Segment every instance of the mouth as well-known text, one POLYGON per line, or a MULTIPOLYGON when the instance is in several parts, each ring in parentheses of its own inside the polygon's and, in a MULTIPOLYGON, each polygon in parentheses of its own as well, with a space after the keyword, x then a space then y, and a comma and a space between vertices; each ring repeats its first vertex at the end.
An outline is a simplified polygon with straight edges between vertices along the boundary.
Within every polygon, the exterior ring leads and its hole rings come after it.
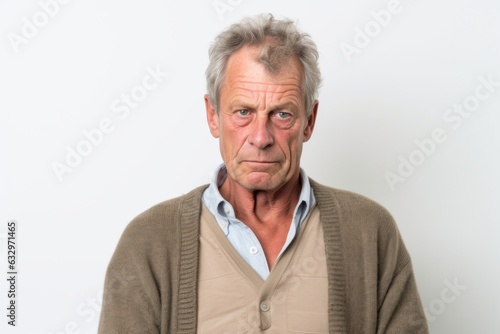
POLYGON ((256 164, 273 164, 277 162, 275 161, 268 161, 252 160, 243 160, 245 161, 241 161, 245 163, 256 164))
POLYGON ((245 160, 241 162, 248 167, 246 168, 249 168, 249 170, 256 171, 267 171, 274 168, 278 162, 277 161, 263 160, 245 160))

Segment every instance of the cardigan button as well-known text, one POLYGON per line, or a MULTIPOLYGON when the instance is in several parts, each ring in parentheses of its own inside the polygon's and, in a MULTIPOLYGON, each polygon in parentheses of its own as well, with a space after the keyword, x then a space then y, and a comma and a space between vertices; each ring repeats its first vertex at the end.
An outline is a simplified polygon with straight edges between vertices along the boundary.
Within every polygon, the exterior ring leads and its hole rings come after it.
POLYGON ((263 301, 262 303, 261 301, 260 307, 261 311, 266 312, 270 310, 270 305, 269 301, 263 301))

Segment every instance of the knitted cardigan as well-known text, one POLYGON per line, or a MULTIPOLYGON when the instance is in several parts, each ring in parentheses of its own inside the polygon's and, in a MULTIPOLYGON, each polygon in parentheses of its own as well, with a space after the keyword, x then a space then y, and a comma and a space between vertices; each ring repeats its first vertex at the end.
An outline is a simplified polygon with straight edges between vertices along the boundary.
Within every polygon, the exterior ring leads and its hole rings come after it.
MULTIPOLYGON (((354 334, 371 333, 428 333, 427 325, 415 282, 410 258, 392 218, 384 208, 365 197, 350 192, 327 187, 310 180, 320 212, 320 219, 323 228, 328 275, 329 317, 329 333, 350 333, 354 334)), ((98 334, 139 334, 196 333, 197 323, 197 302, 199 239, 199 229, 202 194, 206 185, 177 198, 160 203, 135 218, 125 229, 107 269, 102 307, 98 334)))

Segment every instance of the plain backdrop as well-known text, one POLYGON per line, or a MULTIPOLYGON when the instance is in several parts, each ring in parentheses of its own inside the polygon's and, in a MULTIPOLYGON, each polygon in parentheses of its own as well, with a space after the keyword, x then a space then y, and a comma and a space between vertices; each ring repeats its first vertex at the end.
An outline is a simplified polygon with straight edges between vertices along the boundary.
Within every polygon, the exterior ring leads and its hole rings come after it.
POLYGON ((7 280, 0 279, 0 333, 96 333, 105 271, 122 231, 135 216, 156 203, 186 193, 194 187, 209 182, 215 167, 221 162, 217 140, 212 138, 206 125, 204 103, 207 49, 218 32, 243 17, 265 12, 292 19, 317 42, 323 78, 317 124, 312 139, 305 145, 301 164, 311 178, 328 185, 361 193, 384 205, 394 216, 412 257, 422 301, 427 312, 431 332, 445 334, 500 333, 500 224, 500 114, 500 2, 493 0, 455 0, 257 1, 241 0, 161 1, 75 0, 0 1, 0 265, 2 278, 7 275, 6 233, 8 220, 18 221, 18 315, 16 328, 7 325, 7 280), (157 82, 147 78, 150 91, 142 86, 149 73, 157 71, 157 82), (429 143, 436 129, 441 135, 440 142, 429 143), (137 98, 127 108, 123 98, 127 95, 137 98), (101 125, 107 132, 100 137, 94 130, 101 125), (68 152, 86 153, 79 161, 68 152), (85 133, 95 135, 91 147, 85 133))

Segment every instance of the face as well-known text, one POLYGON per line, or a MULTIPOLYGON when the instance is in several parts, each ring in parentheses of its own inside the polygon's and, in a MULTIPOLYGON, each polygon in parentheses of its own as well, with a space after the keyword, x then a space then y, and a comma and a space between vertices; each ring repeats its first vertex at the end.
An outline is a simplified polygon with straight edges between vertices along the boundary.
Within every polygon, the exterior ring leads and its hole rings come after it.
POLYGON ((313 130, 318 105, 316 101, 310 116, 306 117, 305 101, 301 88, 302 79, 301 64, 297 59, 291 59, 288 64, 282 67, 282 71, 276 75, 269 74, 263 65, 256 61, 261 48, 248 46, 242 48, 230 57, 226 69, 226 76, 220 91, 220 109, 218 115, 206 95, 205 100, 207 112, 207 118, 212 135, 219 139, 220 151, 228 172, 228 180, 251 191, 260 190, 267 191, 278 190, 289 182, 298 182, 300 171, 300 160, 303 143, 309 139, 313 130))

